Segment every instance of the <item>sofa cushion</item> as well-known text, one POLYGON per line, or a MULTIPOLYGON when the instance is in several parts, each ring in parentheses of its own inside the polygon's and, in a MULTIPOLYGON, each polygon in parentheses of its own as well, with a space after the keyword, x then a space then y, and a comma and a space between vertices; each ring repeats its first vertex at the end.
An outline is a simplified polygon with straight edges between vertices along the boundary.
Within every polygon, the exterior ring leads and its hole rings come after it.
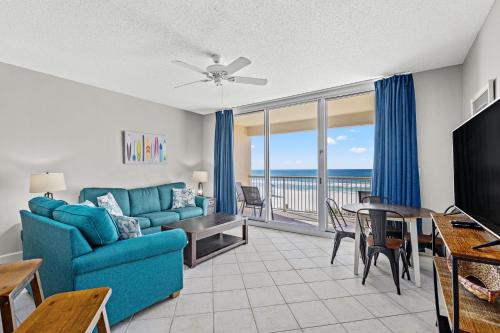
POLYGON ((172 190, 173 188, 180 189, 185 188, 186 184, 183 182, 176 182, 178 183, 173 183, 169 184, 161 185, 157 187, 159 192, 161 206, 161 210, 167 210, 171 209, 172 205, 172 190))
POLYGON ((154 212, 159 212, 161 209, 160 204, 159 193, 157 187, 148 187, 144 188, 140 188, 129 190, 130 206, 131 212, 130 216, 138 216, 142 214, 154 212))
POLYGON ((195 201, 195 195, 191 189, 187 188, 183 189, 172 189, 173 195, 173 202, 172 209, 174 209, 186 207, 194 207, 196 206, 195 201))
POLYGON ((141 230, 147 228, 149 228, 151 226, 151 222, 149 218, 145 217, 133 217, 136 218, 138 220, 141 230))
POLYGON ((203 209, 199 207, 185 207, 181 208, 173 209, 172 211, 177 213, 181 216, 180 217, 181 220, 195 217, 204 215, 203 214, 203 209))
POLYGON ((179 214, 173 211, 162 211, 160 212, 155 212, 143 214, 142 213, 141 217, 148 217, 151 222, 151 226, 159 226, 172 223, 179 221, 179 214))
POLYGON ((119 231, 119 239, 123 240, 142 236, 140 226, 137 218, 132 217, 112 215, 112 217, 119 231))
POLYGON ((123 212, 120 207, 113 195, 113 194, 110 192, 103 196, 97 197, 98 205, 99 207, 103 207, 104 208, 113 216, 113 215, 118 216, 124 216, 123 212))
POLYGON ((62 200, 56 200, 44 197, 36 197, 27 202, 31 212, 35 214, 50 218, 53 218, 53 211, 59 207, 68 204, 62 200))
POLYGON ((53 215, 55 220, 65 224, 71 225, 79 229, 91 246, 100 246, 110 244, 116 242, 118 239, 118 230, 115 223, 109 214, 104 208, 96 207, 91 207, 80 205, 65 205, 54 210, 53 215))
POLYGON ((98 205, 97 198, 98 197, 106 195, 107 193, 111 193, 115 199, 122 211, 125 216, 131 216, 130 209, 129 196, 128 191, 122 188, 85 188, 81 190, 79 200, 80 202, 84 202, 86 200, 90 201, 96 205, 98 205))

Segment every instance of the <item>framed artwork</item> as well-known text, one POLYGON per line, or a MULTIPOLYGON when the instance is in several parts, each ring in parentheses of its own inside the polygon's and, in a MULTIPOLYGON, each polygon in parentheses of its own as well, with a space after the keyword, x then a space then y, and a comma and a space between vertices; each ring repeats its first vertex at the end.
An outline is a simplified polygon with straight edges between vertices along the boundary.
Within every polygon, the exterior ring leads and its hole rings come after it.
POLYGON ((155 164, 166 163, 166 135, 152 134, 129 131, 123 131, 123 138, 124 164, 155 164))

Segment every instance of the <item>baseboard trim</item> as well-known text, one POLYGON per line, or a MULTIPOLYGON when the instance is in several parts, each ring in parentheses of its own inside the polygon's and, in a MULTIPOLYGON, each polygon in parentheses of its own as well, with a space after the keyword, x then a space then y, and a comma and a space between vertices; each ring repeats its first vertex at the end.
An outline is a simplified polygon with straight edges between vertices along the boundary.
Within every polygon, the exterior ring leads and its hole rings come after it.
POLYGON ((286 223, 276 222, 266 222, 255 220, 250 217, 248 220, 248 224, 254 226, 265 228, 273 229, 281 231, 291 232, 306 235, 321 237, 326 238, 333 238, 334 234, 330 232, 326 232, 317 230, 313 230, 305 228, 302 228, 298 226, 287 225, 286 223))
POLYGON ((18 252, 9 253, 2 255, 0 255, 0 264, 5 263, 21 260, 22 260, 22 251, 18 251, 18 252))

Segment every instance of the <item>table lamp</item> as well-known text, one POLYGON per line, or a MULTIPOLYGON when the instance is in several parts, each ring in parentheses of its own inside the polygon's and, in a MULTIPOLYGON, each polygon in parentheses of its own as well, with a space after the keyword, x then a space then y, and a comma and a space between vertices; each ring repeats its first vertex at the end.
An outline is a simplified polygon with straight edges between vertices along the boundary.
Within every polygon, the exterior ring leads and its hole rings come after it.
POLYGON ((194 171, 193 174, 193 180, 198 182, 198 195, 203 195, 203 183, 208 181, 208 172, 206 171, 194 171))
POLYGON ((29 193, 41 193, 45 192, 44 196, 48 198, 53 198, 53 192, 66 190, 65 178, 63 173, 56 173, 47 172, 41 173, 31 174, 29 193))

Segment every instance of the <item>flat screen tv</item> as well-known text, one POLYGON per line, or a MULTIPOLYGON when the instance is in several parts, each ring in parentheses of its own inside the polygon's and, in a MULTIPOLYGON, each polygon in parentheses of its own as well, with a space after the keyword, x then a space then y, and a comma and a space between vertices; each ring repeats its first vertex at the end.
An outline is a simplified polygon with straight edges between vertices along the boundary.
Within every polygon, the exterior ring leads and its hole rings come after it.
POLYGON ((460 210, 499 238, 500 232, 500 100, 497 100, 456 129, 453 133, 454 188, 455 206, 460 210))

